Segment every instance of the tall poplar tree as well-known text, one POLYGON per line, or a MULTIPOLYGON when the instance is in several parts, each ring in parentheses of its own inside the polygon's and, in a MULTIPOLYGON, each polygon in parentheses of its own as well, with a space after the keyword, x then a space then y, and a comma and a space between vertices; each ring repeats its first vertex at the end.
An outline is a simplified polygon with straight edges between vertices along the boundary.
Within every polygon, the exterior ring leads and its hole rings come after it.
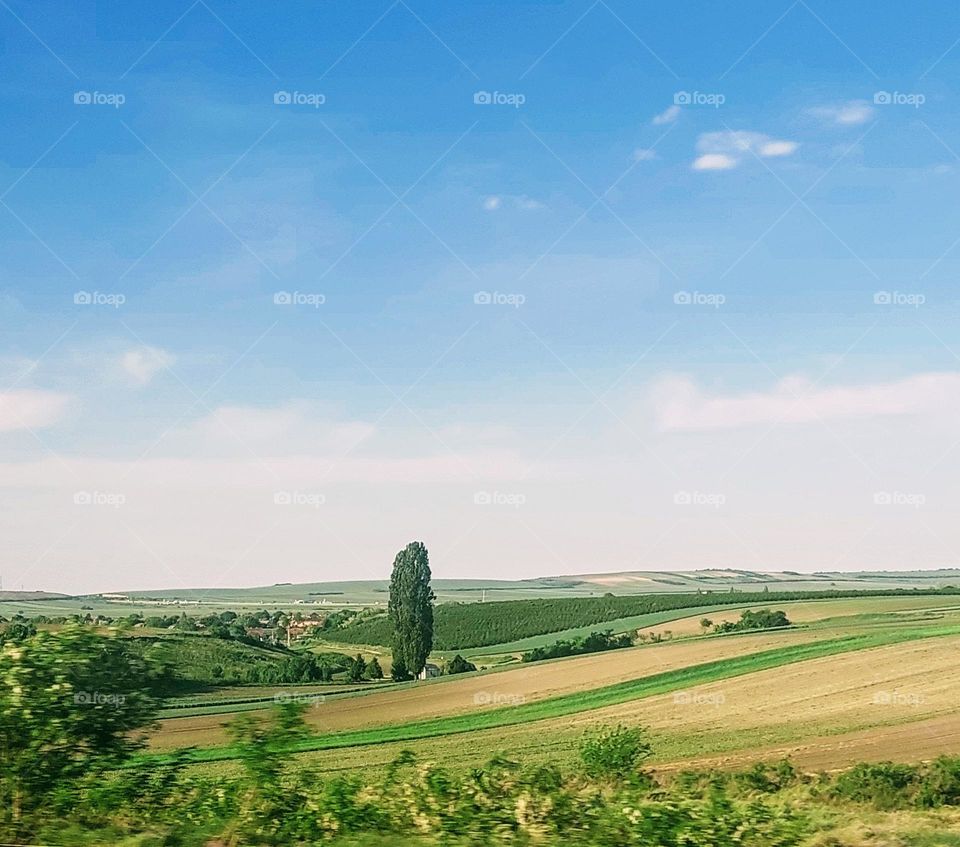
POLYGON ((395 558, 390 583, 388 614, 393 630, 393 668, 403 676, 417 676, 424 667, 433 645, 433 603, 435 596, 430 586, 431 574, 427 550, 423 542, 412 542, 399 552, 395 558))

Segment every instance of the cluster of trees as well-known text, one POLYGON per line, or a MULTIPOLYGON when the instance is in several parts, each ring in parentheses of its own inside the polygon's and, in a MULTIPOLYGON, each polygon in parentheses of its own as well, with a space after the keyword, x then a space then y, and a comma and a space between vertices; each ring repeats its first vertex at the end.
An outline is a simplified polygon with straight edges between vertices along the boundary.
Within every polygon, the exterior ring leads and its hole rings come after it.
MULTIPOLYGON (((780 610, 760 609, 755 611, 751 610, 742 611, 740 620, 736 622, 726 621, 713 625, 713 631, 718 634, 785 627, 792 625, 784 611, 780 610)), ((701 620, 701 627, 706 623, 711 624, 708 619, 701 620)))
POLYGON ((333 681, 335 675, 346 676, 352 661, 350 657, 337 653, 294 652, 281 649, 265 649, 261 646, 251 647, 241 643, 213 638, 173 634, 160 637, 119 638, 119 642, 132 657, 147 661, 155 667, 165 669, 162 688, 158 693, 169 697, 214 686, 252 684, 274 685, 333 681))
POLYGON ((559 640, 548 647, 538 647, 522 655, 522 662, 533 662, 576 655, 599 652, 630 647, 634 645, 634 639, 628 634, 613 635, 611 629, 601 632, 593 632, 582 638, 566 640, 559 640))
MULTIPOLYGON (((266 684, 288 684, 332 681, 334 674, 343 671, 350 671, 353 665, 348 657, 337 658, 319 657, 310 653, 299 653, 293 656, 276 661, 260 662, 243 666, 239 675, 234 681, 245 683, 266 684)), ((222 673, 218 675, 219 666, 213 666, 213 676, 216 681, 221 682, 225 681, 222 673)), ((339 654, 328 654, 335 657, 339 654)))
MULTIPOLYGON (((939 589, 854 590, 810 591, 715 592, 636 595, 583 598, 539 599, 474 603, 445 603, 437 607, 433 616, 434 629, 433 648, 440 650, 454 650, 507 643, 528 637, 582 627, 590 627, 630 616, 704 607, 832 598, 939 595, 960 595, 960 588, 948 587, 939 589)), ((349 624, 337 632, 337 640, 345 643, 391 645, 394 634, 393 617, 381 614, 349 624)))
POLYGON ((365 680, 378 680, 383 679, 384 675, 378 660, 374 655, 369 662, 366 662, 361 654, 358 654, 350 663, 348 669, 348 679, 352 682, 359 682, 365 680))

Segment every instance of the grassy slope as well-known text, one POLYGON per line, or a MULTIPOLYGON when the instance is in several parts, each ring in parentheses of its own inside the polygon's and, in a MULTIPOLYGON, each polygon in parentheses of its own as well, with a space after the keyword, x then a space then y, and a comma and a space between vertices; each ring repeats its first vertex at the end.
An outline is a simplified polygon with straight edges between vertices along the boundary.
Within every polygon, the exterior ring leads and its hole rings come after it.
MULTIPOLYGON (((516 706, 373 729, 352 731, 311 738, 296 747, 296 751, 319 750, 431 738, 560 717, 639 699, 811 659, 925 638, 960 634, 960 626, 880 631, 843 637, 825 641, 779 648, 758 653, 696 665, 627 682, 516 706)), ((237 757, 236 748, 225 747, 193 750, 188 753, 189 760, 200 762, 224 761, 237 757)), ((164 760, 167 756, 155 756, 151 760, 164 760)))

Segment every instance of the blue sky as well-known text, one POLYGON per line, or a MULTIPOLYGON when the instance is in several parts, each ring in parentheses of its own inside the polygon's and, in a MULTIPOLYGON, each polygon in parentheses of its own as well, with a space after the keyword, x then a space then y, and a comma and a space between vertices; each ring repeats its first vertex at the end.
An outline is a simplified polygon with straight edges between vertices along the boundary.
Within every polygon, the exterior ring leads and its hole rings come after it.
POLYGON ((630 569, 718 567, 809 570, 955 566, 960 542, 952 517, 960 388, 958 318, 960 131, 954 91, 960 57, 960 9, 946 3, 677 3, 281 3, 4 2, 0 3, 0 324, 0 522, 4 586, 70 591, 379 577, 406 540, 424 538, 439 576, 511 576, 630 569))

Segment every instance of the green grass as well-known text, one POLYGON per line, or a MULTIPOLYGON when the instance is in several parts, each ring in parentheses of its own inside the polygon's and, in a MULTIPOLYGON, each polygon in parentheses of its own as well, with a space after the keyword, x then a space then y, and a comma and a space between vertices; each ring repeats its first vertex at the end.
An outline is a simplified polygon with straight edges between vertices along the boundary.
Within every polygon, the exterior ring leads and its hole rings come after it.
POLYGON ((223 714, 229 714, 242 711, 261 710, 283 701, 299 698, 306 700, 315 697, 325 700, 365 694, 388 687, 394 687, 392 682, 368 682, 361 685, 339 684, 293 684, 277 687, 272 693, 246 696, 217 697, 215 693, 209 695, 183 698, 173 698, 166 700, 159 716, 161 719, 223 714))
MULTIPOLYGON (((733 677, 803 661, 926 638, 960 635, 960 626, 935 628, 891 630, 844 636, 836 639, 777 648, 752 654, 695 665, 621 683, 520 705, 363 730, 355 730, 310 738, 292 748, 289 752, 302 752, 415 740, 515 725, 535 721, 556 718, 684 689, 691 686, 708 684, 733 677)), ((213 762, 236 758, 238 751, 233 747, 190 749, 187 760, 198 762, 213 762)), ((147 756, 152 761, 168 761, 169 755, 147 756)))

